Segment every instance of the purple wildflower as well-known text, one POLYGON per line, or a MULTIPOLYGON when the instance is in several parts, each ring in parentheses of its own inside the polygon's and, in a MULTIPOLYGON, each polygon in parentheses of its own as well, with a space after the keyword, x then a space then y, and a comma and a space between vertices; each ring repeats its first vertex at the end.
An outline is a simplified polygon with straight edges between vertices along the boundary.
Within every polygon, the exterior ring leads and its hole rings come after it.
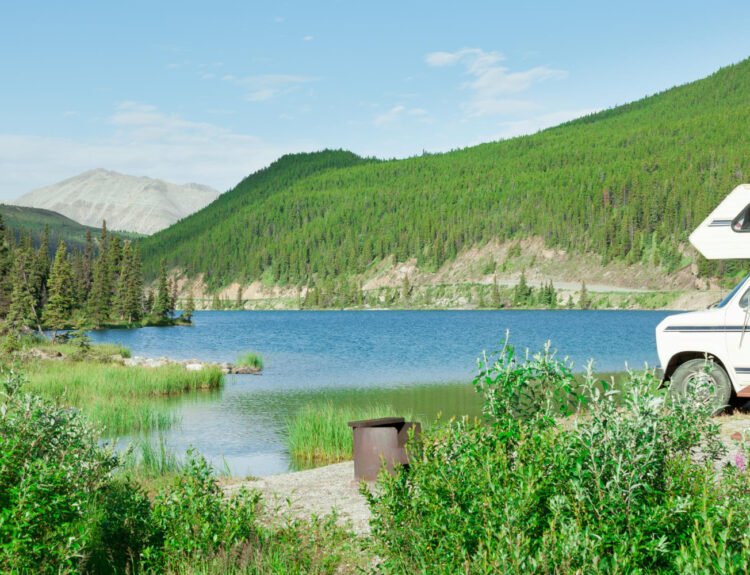
POLYGON ((735 465, 740 471, 744 473, 746 466, 746 462, 743 451, 741 449, 736 452, 735 459, 735 465))

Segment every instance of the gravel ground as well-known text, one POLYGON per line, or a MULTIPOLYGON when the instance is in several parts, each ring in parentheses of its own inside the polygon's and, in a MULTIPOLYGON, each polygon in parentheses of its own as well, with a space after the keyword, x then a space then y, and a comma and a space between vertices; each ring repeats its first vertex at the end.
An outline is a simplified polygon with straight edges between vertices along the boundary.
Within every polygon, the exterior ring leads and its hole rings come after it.
POLYGON ((278 505, 283 512, 287 506, 288 499, 292 515, 299 517, 308 517, 313 514, 320 517, 329 514, 335 508, 339 515, 339 523, 344 525, 350 522, 352 530, 359 535, 368 534, 370 529, 369 525, 370 513, 364 498, 359 492, 359 483, 354 480, 354 466, 352 461, 340 463, 303 471, 270 476, 254 480, 245 481, 226 486, 225 490, 229 495, 243 486, 261 491, 268 506, 272 509, 278 505))

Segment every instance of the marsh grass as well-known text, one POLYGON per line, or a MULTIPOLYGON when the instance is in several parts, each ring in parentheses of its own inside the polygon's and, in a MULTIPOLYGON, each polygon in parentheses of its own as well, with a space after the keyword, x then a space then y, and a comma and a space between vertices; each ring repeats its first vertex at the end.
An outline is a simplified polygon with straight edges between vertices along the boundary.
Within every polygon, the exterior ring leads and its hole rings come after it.
POLYGON ((21 351, 28 351, 34 349, 40 350, 48 353, 57 352, 72 360, 81 360, 85 359, 93 361, 108 362, 113 361, 113 356, 118 355, 123 358, 132 357, 129 349, 121 344, 105 343, 92 344, 85 334, 77 338, 74 336, 79 332, 70 332, 70 336, 66 338, 66 334, 59 335, 57 340, 54 344, 49 340, 42 338, 36 334, 24 335, 18 340, 18 346, 21 351))
POLYGON ((258 353, 252 352, 246 352, 238 357, 236 363, 238 366, 256 368, 260 370, 264 366, 262 357, 258 353))
POLYGON ((167 429, 178 420, 166 398, 179 394, 199 390, 220 388, 223 384, 223 376, 219 368, 208 367, 196 372, 188 371, 178 365, 170 365, 156 368, 132 367, 88 361, 65 363, 53 361, 40 361, 29 365, 27 390, 69 406, 79 408, 94 422, 104 426, 107 435, 158 429, 167 429))
POLYGON ((346 424, 350 421, 369 419, 391 416, 402 416, 408 421, 414 421, 414 415, 410 412, 396 413, 391 405, 337 406, 330 402, 310 404, 299 410, 288 422, 287 444, 292 457, 301 463, 311 465, 323 465, 352 459, 353 439, 352 429, 346 424))

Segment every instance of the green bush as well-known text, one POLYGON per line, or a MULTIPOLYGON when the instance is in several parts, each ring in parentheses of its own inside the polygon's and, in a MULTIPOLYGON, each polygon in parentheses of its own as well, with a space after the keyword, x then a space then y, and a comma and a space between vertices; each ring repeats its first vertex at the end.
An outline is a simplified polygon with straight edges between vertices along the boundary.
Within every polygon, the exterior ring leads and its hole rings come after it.
POLYGON ((541 353, 518 360, 512 347, 506 344, 496 356, 482 361, 475 385, 484 395, 486 420, 482 425, 461 419, 426 431, 409 470, 381 480, 378 494, 365 490, 373 513, 372 526, 377 553, 382 557, 384 573, 623 573, 746 572, 750 551, 747 528, 747 505, 750 501, 750 477, 741 465, 718 475, 713 465, 723 452, 717 425, 706 408, 691 398, 671 396, 651 374, 633 374, 616 390, 588 375, 581 384, 572 377, 569 365, 554 358, 548 347, 541 353))
POLYGON ((95 494, 107 481, 110 473, 117 465, 117 458, 98 445, 95 432, 79 415, 76 409, 66 409, 44 399, 20 391, 22 380, 20 374, 12 371, 5 374, 0 400, 0 572, 72 572, 88 544, 92 529, 86 518, 94 507, 95 494))

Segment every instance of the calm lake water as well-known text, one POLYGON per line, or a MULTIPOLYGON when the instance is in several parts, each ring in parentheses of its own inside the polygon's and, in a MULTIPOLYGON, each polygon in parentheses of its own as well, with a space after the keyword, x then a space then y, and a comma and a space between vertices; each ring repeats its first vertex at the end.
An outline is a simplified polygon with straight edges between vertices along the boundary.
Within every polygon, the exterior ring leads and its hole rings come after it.
POLYGON ((259 351, 265 362, 263 375, 228 376, 224 389, 214 393, 197 394, 173 400, 183 422, 164 435, 168 446, 182 454, 191 445, 217 466, 227 464, 235 476, 260 476, 288 471, 292 465, 283 440, 287 419, 306 403, 330 400, 337 404, 385 403, 431 418, 437 415, 477 414, 481 403, 469 384, 476 371, 476 358, 485 350, 494 351, 509 329, 511 342, 518 349, 538 350, 550 339, 559 356, 568 356, 581 371, 591 357, 598 372, 624 371, 626 363, 634 368, 657 364, 654 328, 670 311, 585 311, 581 310, 523 311, 208 311, 195 313, 193 327, 149 328, 92 332, 94 341, 120 342, 130 348, 133 355, 233 362, 242 351, 259 351))

